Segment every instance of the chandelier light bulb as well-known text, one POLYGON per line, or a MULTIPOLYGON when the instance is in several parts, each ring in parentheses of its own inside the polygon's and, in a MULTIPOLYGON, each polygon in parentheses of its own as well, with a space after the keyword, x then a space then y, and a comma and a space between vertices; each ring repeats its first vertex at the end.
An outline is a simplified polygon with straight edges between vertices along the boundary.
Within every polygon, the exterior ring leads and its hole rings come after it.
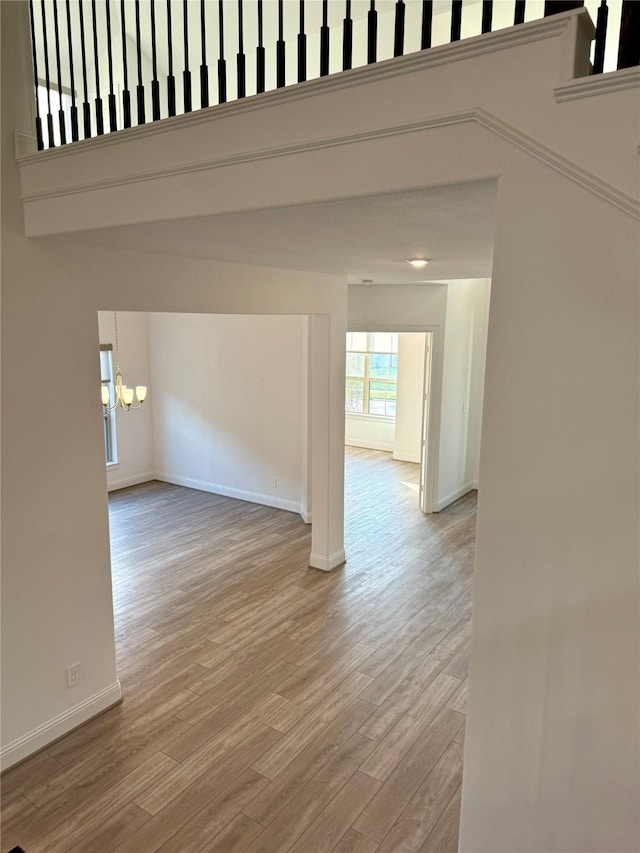
POLYGON ((119 362, 119 347, 118 334, 117 315, 114 311, 115 348, 116 362, 116 371, 114 381, 114 392, 115 400, 113 405, 109 405, 111 399, 109 385, 102 385, 101 392, 101 400, 105 414, 113 411, 119 407, 126 411, 134 409, 140 408, 146 398, 148 390, 147 386, 138 385, 133 388, 128 388, 123 381, 123 377, 119 362), (138 405, 133 405, 134 395, 138 402, 138 405))

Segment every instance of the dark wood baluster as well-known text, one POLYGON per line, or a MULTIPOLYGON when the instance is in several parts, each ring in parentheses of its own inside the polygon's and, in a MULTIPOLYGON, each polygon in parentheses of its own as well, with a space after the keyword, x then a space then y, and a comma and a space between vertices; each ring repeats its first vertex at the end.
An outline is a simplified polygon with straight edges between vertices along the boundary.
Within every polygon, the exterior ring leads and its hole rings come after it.
POLYGON ((367 60, 368 64, 372 64, 376 62, 377 56, 377 12, 375 8, 375 0, 371 0, 370 4, 370 8, 368 12, 368 33, 367 56, 367 60))
POLYGON ((284 0, 278 0, 278 39, 276 45, 276 84, 278 88, 285 87, 285 82, 286 70, 285 65, 286 59, 285 52, 284 29, 284 0))
POLYGON ((397 0, 395 10, 394 43, 394 57, 402 56, 404 51, 405 12, 406 10, 404 0, 397 0))
POLYGON ((200 77, 200 90, 201 96, 200 98, 201 108, 205 108, 209 106, 209 78, 207 61, 206 56, 206 21, 205 0, 201 0, 201 54, 200 77))
POLYGON ((353 23, 351 15, 351 0, 346 0, 346 7, 345 18, 343 22, 343 70, 350 70, 352 67, 353 45, 353 23))
POLYGON ((305 0, 300 0, 299 5, 299 33, 297 38, 298 58, 298 82, 304 82, 307 78, 306 72, 307 58, 307 41, 305 31, 305 0))
POLYGON ((617 65, 618 69, 636 66, 640 64, 640 2, 628 0, 623 0, 622 9, 619 48, 617 65))
POLYGON ((138 125, 145 124, 146 120, 145 107, 145 97, 142 73, 142 52, 141 39, 140 16, 140 7, 139 0, 135 0, 136 38, 137 68, 137 76, 138 82, 136 87, 137 103, 137 121, 138 125))
POLYGON ((84 6, 82 0, 79 0, 80 35, 81 37, 81 52, 83 83, 83 93, 84 97, 83 106, 83 130, 85 139, 91 137, 91 114, 90 105, 88 99, 88 83, 87 74, 86 51, 84 20, 84 16, 83 12, 84 6))
POLYGON ((187 0, 183 0, 183 28, 184 50, 183 94, 184 96, 184 113, 192 111, 191 75, 189 68, 188 26, 188 4, 187 0))
POLYGON ((244 33, 243 10, 243 0, 238 0, 238 43, 239 49, 237 55, 237 95, 238 99, 244 98, 246 94, 246 59, 244 49, 244 33))
POLYGON ((160 89, 157 68, 157 54, 156 31, 155 8, 155 0, 150 0, 150 17, 151 29, 152 51, 152 68, 153 78, 151 82, 152 102, 152 117, 153 121, 160 120, 161 116, 160 109, 160 89))
POLYGON ((171 6, 172 0, 167 0, 167 41, 168 63, 167 90, 168 116, 176 116, 176 86, 175 77, 173 71, 172 25, 171 6))
POLYGON ((261 93, 265 91, 265 50, 263 42, 263 0, 257 0, 258 34, 258 45, 256 49, 256 92, 261 93))
POLYGON ((219 103, 225 103, 227 99, 226 72, 226 61, 224 57, 224 23, 223 0, 218 0, 219 20, 219 49, 218 72, 218 99, 219 103))
POLYGON ((598 9, 596 30, 594 59, 593 68, 593 74, 599 74, 603 72, 608 18, 608 8, 606 0, 602 0, 598 9))
POLYGON ((53 0, 54 29, 57 73, 57 81, 59 100, 58 121, 60 133, 61 145, 66 144, 66 127, 64 111, 62 104, 62 81, 60 55, 60 50, 59 27, 57 0, 53 0))
POLYGON ((491 32, 492 28, 493 0, 483 0, 482 7, 482 19, 481 30, 482 34, 491 32))
POLYGON ((75 80, 75 76, 73 56, 72 33, 71 21, 70 0, 66 0, 66 9, 67 31, 69 54, 70 82, 71 90, 71 108, 70 112, 71 126, 71 135, 72 141, 78 141, 79 137, 78 114, 76 103, 75 80))
POLYGON ((96 88, 95 109, 96 113, 96 131, 98 135, 104 135, 103 107, 101 95, 99 71, 99 57, 96 0, 92 0, 92 17, 93 37, 94 59, 95 78, 96 88))
POLYGON ((584 4, 584 0, 545 0, 544 13, 545 17, 577 8, 581 8, 584 4))
POLYGON ((106 0, 105 5, 107 33, 108 64, 109 86, 108 104, 109 108, 109 115, 110 131, 113 132, 117 131, 117 122, 116 99, 114 89, 113 67, 111 29, 110 0, 106 0))
POLYGON ((47 114, 48 148, 54 147, 54 130, 53 117, 51 109, 51 96, 48 51, 48 40, 46 16, 45 0, 41 0, 43 37, 43 41, 45 68, 45 79, 47 95, 47 114))
POLYGON ((453 42, 460 40, 461 36, 462 5, 462 0, 452 0, 451 25, 450 41, 453 42))
POLYGON ((421 43, 421 49, 427 49, 431 47, 432 35, 433 4, 433 0, 423 0, 422 9, 421 43))
POLYGON ((514 25, 518 25, 524 23, 525 17, 525 0, 516 0, 515 4, 514 15, 514 25))
POLYGON ((123 111, 123 126, 127 128, 131 127, 131 98, 128 81, 128 67, 127 44, 126 25, 125 0, 121 0, 121 20, 122 52, 123 78, 124 86, 122 95, 123 111))
POLYGON ((330 35, 328 23, 328 0, 323 0, 322 11, 322 24, 320 32, 320 76, 327 76, 329 72, 330 44, 330 35))
POLYGON ((44 150, 44 142, 42 132, 42 123, 40 113, 38 94, 39 83, 38 80, 37 57, 35 32, 33 1, 29 0, 31 36, 32 42, 32 52, 34 75, 34 90, 36 102, 36 121, 35 119, 37 146, 38 150, 44 150))

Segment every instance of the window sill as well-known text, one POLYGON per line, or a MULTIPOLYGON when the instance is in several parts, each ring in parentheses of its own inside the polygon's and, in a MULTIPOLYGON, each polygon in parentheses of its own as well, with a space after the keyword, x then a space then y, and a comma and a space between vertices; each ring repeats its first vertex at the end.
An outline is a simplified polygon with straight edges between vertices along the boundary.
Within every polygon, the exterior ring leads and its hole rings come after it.
POLYGON ((116 461, 117 462, 110 462, 106 463, 107 472, 119 469, 120 465, 120 463, 116 461))
POLYGON ((389 416, 373 415, 349 412, 345 412, 345 416, 348 418, 352 418, 359 420, 391 424, 395 423, 395 416, 389 416))

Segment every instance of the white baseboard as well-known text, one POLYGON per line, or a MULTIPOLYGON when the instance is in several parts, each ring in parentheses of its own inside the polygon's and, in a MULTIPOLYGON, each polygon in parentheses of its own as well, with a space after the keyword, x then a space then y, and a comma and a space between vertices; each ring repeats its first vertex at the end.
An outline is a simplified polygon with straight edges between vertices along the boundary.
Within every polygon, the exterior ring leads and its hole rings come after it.
POLYGON ((392 459, 396 461, 402 461, 419 464, 421 461, 419 454, 418 455, 410 454, 406 454, 399 452, 394 451, 393 454, 392 459))
POLYGON ((155 472, 154 479, 172 484, 223 496, 297 513, 302 514, 300 504, 294 501, 278 498, 271 495, 259 493, 186 477, 170 474, 166 472, 155 472))
POLYGON ((299 515, 300 514, 301 518, 305 524, 312 524, 312 513, 307 511, 305 508, 301 507, 299 515))
POLYGON ((319 569, 323 571, 330 571, 335 568, 342 565, 346 562, 346 556, 343 548, 328 557, 323 557, 312 552, 310 556, 309 566, 313 568, 319 569))
POLYGON ((108 492, 117 490, 140 484, 151 481, 155 479, 155 474, 152 472, 145 472, 132 476, 108 480, 107 479, 108 488, 108 492))
POLYGON ((117 703, 121 700, 121 685, 117 679, 114 683, 50 720, 23 736, 6 745, 0 752, 0 766, 3 771, 26 758, 117 703))
POLYGON ((378 442, 372 442, 364 440, 347 439, 345 441, 345 445, 388 452, 393 452, 394 448, 394 443, 378 442))
POLYGON ((435 503, 434 511, 437 512, 445 508, 472 490, 477 490, 479 486, 478 481, 469 481, 468 483, 460 487, 453 492, 443 498, 441 498, 435 503))

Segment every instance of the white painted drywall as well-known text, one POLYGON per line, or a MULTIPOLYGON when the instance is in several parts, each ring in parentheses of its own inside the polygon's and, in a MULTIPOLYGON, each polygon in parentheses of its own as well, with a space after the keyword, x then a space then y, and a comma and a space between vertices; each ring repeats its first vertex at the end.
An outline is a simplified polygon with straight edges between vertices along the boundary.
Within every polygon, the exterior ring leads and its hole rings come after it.
POLYGON ((98 311, 297 314, 318 316, 316 359, 310 364, 314 416, 312 495, 313 499, 312 550, 327 566, 343 547, 344 345, 346 326, 346 285, 334 277, 318 274, 100 249, 26 240, 13 140, 13 129, 30 129, 32 85, 27 4, 2 3, 2 19, 2 362, 13 367, 3 376, 2 655, 2 762, 8 767, 113 703, 121 694, 116 672, 110 566, 106 479, 99 398, 98 311), (84 664, 85 681, 71 690, 66 683, 66 667, 80 659, 84 664), (44 364, 60 374, 62 381, 42 381, 44 364))
POLYGON ((478 488, 480 430, 487 332, 487 316, 489 293, 489 280, 480 279, 448 282, 444 348, 438 492, 438 510, 443 508, 473 488, 478 488))
POLYGON ((302 412, 304 352, 303 333, 306 318, 299 316, 227 316, 153 314, 149 316, 151 361, 154 386, 153 422, 156 478, 163 480, 301 513, 302 496, 302 412))
POLYGON ((426 333, 399 333, 398 344, 397 404, 395 426, 395 437, 393 455, 393 459, 419 463, 421 454, 422 424, 424 393, 426 333))
MULTIPOLYGON (((452 64, 442 57, 424 70, 366 82, 292 100, 265 97, 251 119, 247 111, 217 117, 215 135, 195 120, 192 131, 132 135, 65 158, 43 157, 29 178, 32 192, 41 180, 54 188, 186 161, 233 155, 239 159, 191 174, 170 174, 29 202, 33 229, 68 228, 152 218, 300 202, 500 176, 484 407, 471 674, 462 805, 461 850, 519 853, 612 850, 636 853, 640 845, 638 773, 639 660, 638 425, 638 221, 628 195, 637 189, 638 95, 631 73, 615 74, 616 89, 557 103, 553 88, 572 77, 578 14, 517 28, 522 42, 501 48, 492 35, 490 53, 469 55, 465 44, 452 64), (280 146, 280 155, 244 162, 241 155, 259 146, 280 146), (296 140, 308 146, 288 154, 296 140)), ((104 467, 99 464, 99 410, 78 408, 72 421, 56 387, 41 384, 43 354, 59 350, 69 387, 94 400, 95 311, 116 306, 127 310, 314 313, 341 317, 347 300, 334 278, 108 250, 23 240, 10 129, 29 125, 17 102, 29 91, 28 30, 24 4, 3 4, 3 223, 3 322, 4 398, 3 637, 4 725, 14 738, 71 706, 59 676, 68 653, 87 648, 100 687, 114 674, 110 630, 104 467), (50 445, 70 451, 60 460, 45 451, 50 445)), ((331 413, 322 428, 336 437, 344 423, 344 321, 325 334, 329 365, 322 380, 331 413)), ((343 434, 337 442, 324 435, 329 468, 320 511, 331 518, 331 499, 339 493, 343 434)), ((314 483, 321 469, 314 454, 314 483)))
MULTIPOLYGON (((110 491, 154 479, 153 424, 152 413, 154 392, 152 388, 149 354, 149 331, 147 314, 143 312, 118 312, 117 317, 120 360, 124 381, 128 386, 145 385, 149 388, 148 396, 141 409, 126 412, 118 408, 116 412, 116 430, 117 460, 115 464, 107 466, 107 486, 110 491)), ((114 348, 112 355, 114 374, 116 367, 114 312, 99 311, 98 316, 99 344, 112 344, 114 348)))
POLYGON ((345 443, 349 445, 392 452, 394 459, 415 462, 420 462, 421 427, 422 417, 422 393, 424 377, 424 333, 399 333, 398 341, 397 407, 395 420, 390 421, 384 418, 345 414, 345 443))
POLYGON ((393 420, 371 416, 345 415, 345 445, 360 447, 392 452, 395 445, 395 432, 396 426, 393 420))

